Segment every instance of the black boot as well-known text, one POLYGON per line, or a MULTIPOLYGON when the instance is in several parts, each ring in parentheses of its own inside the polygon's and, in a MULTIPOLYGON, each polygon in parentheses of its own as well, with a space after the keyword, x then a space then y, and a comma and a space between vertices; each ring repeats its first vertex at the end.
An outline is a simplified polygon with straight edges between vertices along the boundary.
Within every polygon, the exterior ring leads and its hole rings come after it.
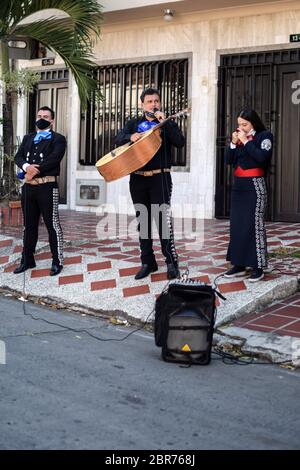
POLYGON ((24 258, 22 258, 20 264, 13 272, 15 274, 23 273, 24 272, 29 269, 34 268, 36 267, 36 263, 35 263, 34 259, 27 260, 25 263, 24 258))
POLYGON ((59 274, 62 271, 63 267, 59 262, 53 262, 50 270, 50 276, 54 276, 59 274))
POLYGON ((168 264, 167 265, 167 277, 169 280, 173 279, 181 277, 180 276, 180 272, 177 265, 172 263, 168 264))
POLYGON ((144 278, 148 276, 149 274, 158 270, 158 267, 156 262, 149 264, 142 264, 141 268, 135 276, 135 278, 136 280, 144 278))

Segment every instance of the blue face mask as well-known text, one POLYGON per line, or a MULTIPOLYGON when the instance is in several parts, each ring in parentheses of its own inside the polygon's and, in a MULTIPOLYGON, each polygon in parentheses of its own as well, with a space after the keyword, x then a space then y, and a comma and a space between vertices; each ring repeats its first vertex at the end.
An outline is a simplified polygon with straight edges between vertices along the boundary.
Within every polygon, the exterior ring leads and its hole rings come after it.
POLYGON ((139 133, 148 131, 149 130, 153 127, 157 125, 157 122, 153 121, 150 121, 146 120, 142 122, 138 125, 138 130, 137 130, 139 133))

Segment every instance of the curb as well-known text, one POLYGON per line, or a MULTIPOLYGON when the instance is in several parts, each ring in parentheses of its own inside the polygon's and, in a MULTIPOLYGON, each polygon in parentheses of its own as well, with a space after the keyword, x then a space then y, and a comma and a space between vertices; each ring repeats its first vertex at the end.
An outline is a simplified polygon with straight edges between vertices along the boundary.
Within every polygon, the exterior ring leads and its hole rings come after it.
MULTIPOLYGON (((222 316, 219 320, 218 317, 215 325, 217 328, 227 324, 237 319, 246 314, 252 313, 256 311, 259 311, 270 305, 274 302, 288 297, 296 293, 299 287, 299 280, 295 277, 286 276, 282 278, 280 283, 275 283, 269 290, 254 298, 252 297, 250 301, 246 300, 244 304, 234 310, 234 305, 231 312, 222 312, 222 316)), ((251 296, 251 292, 247 292, 248 296, 251 296)), ((228 301, 232 300, 228 295, 228 301)), ((240 302, 244 301, 241 297, 240 302)), ((234 300, 237 298, 237 293, 234 300)))
POLYGON ((269 361, 275 365, 286 361, 286 366, 295 369, 300 368, 300 338, 288 336, 281 336, 273 333, 263 332, 258 332, 253 330, 249 330, 245 328, 233 327, 230 326, 226 328, 218 330, 214 336, 214 344, 215 344, 222 349, 228 349, 228 347, 234 347, 239 350, 242 354, 253 356, 253 355, 269 361))

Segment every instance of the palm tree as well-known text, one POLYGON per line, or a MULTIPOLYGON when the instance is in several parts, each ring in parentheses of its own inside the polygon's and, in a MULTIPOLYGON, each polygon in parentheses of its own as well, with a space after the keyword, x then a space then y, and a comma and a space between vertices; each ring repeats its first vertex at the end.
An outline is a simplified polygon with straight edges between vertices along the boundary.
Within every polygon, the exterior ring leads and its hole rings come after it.
POLYGON ((97 91, 97 82, 93 77, 92 71, 95 65, 92 60, 92 50, 94 41, 98 39, 100 34, 101 8, 97 0, 1 0, 0 11, 0 55, 1 61, 0 80, 2 87, 3 109, 3 134, 4 154, 9 148, 13 148, 14 141, 12 115, 12 91, 4 86, 12 72, 10 68, 8 43, 13 37, 14 41, 19 37, 26 37, 37 41, 60 56, 71 71, 77 84, 81 104, 85 107, 92 93, 97 91), (34 13, 43 12, 43 19, 34 19, 34 13))

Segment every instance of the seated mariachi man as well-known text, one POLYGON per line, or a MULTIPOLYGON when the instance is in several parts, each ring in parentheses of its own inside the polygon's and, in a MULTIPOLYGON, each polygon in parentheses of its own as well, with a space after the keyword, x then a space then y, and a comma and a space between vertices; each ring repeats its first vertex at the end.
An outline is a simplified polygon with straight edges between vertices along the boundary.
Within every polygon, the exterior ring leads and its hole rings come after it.
POLYGON ((60 173, 60 163, 65 153, 66 145, 66 140, 64 136, 51 130, 54 122, 54 111, 45 105, 38 110, 36 124, 37 132, 25 135, 21 145, 15 157, 15 164, 25 172, 25 182, 22 188, 22 207, 24 222, 23 251, 20 265, 13 271, 16 275, 36 266, 34 256, 36 246, 38 238, 38 227, 41 213, 49 235, 49 242, 52 255, 52 265, 50 271, 51 276, 59 274, 63 267, 63 236, 58 214, 59 193, 57 179, 60 173))
POLYGON ((233 267, 225 273, 225 277, 230 278, 248 275, 245 267, 251 267, 252 271, 248 280, 254 282, 261 280, 264 276, 263 269, 267 267, 267 241, 264 220, 267 203, 267 191, 265 179, 267 169, 270 163, 272 154, 273 136, 271 132, 267 130, 255 111, 247 108, 240 112, 237 119, 238 129, 232 133, 232 139, 225 153, 226 163, 234 166, 234 178, 231 197, 230 222, 230 241, 227 256, 233 267))
MULTIPOLYGON (((141 255, 141 267, 134 279, 142 279, 158 269, 153 250, 152 229, 152 221, 153 215, 159 213, 155 218, 158 229, 162 252, 166 259, 168 280, 179 277, 178 258, 175 247, 171 216, 170 205, 172 186, 172 181, 170 172, 171 166, 171 148, 173 144, 176 148, 184 147, 185 139, 175 121, 169 120, 162 126, 161 131, 162 144, 151 160, 141 168, 130 175, 130 191, 139 224, 138 226, 141 255)), ((166 116, 161 111, 160 95, 157 89, 147 87, 140 96, 144 113, 141 118, 129 120, 115 138, 115 144, 119 146, 129 142, 137 142, 145 131, 158 124, 166 116)))

